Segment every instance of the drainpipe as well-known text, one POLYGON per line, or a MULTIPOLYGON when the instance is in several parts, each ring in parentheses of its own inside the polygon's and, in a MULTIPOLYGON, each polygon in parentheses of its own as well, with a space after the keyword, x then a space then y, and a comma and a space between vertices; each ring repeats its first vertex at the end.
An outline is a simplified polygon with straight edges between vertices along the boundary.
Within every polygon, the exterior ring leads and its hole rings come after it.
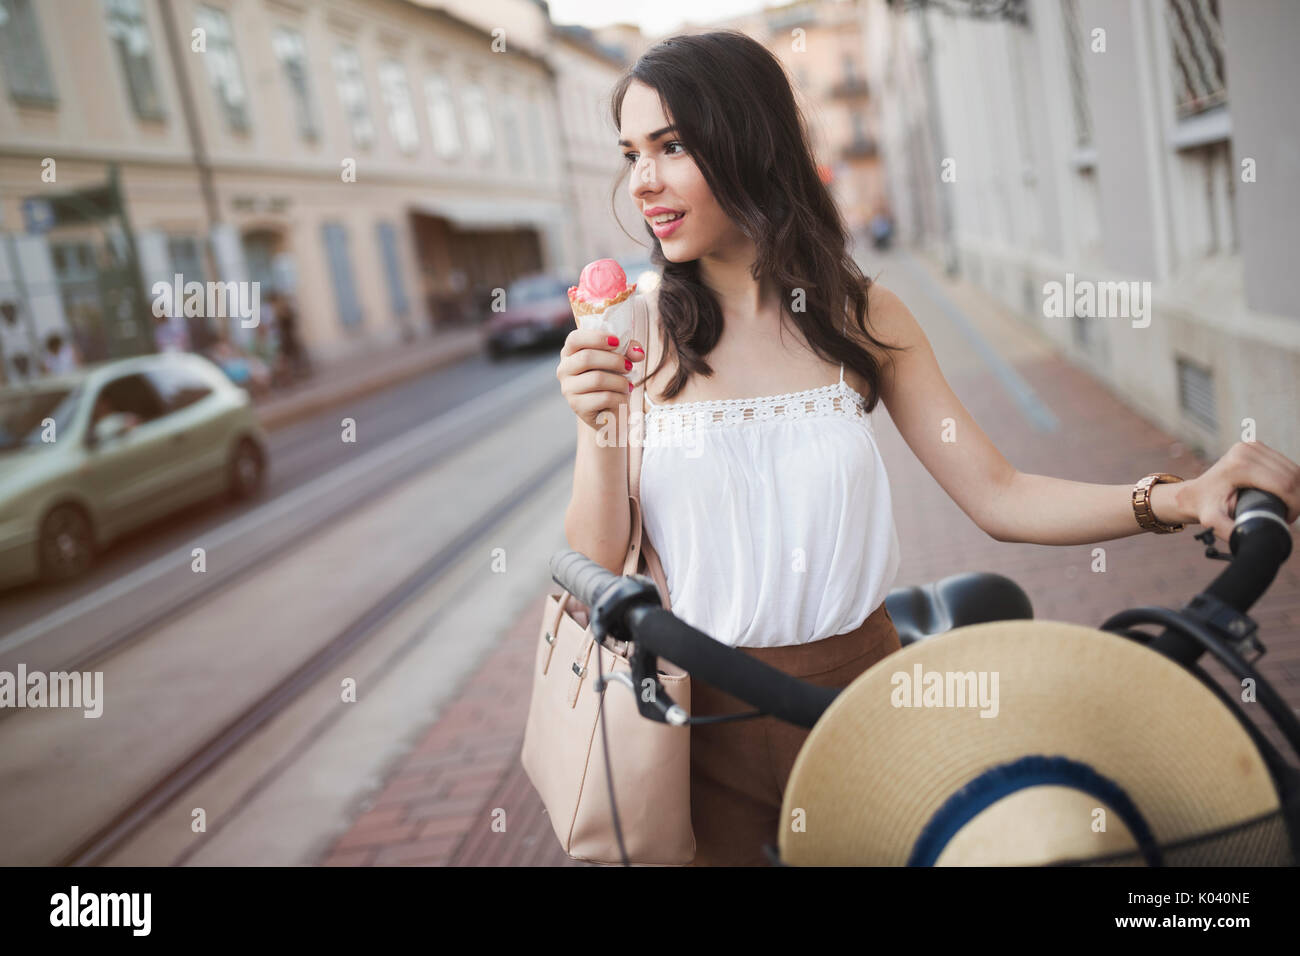
MULTIPOLYGON (((933 61, 933 45, 928 22, 928 3, 923 2, 917 6, 922 44, 921 54, 924 65, 924 79, 928 104, 927 113, 932 141, 941 161, 945 154, 939 112, 939 101, 933 61)), ((952 215, 948 184, 939 182, 938 194, 941 220, 942 237, 946 273, 954 277, 958 271, 957 257, 953 232, 952 215)), ((937 172, 932 169, 931 176, 937 172)))
POLYGON ((196 113, 192 91, 187 71, 181 59, 187 54, 185 45, 179 42, 179 34, 171 0, 159 0, 164 28, 163 32, 167 42, 174 72, 181 108, 190 142, 193 159, 199 175, 200 185, 209 222, 209 235, 214 226, 222 222, 212 174, 196 113))

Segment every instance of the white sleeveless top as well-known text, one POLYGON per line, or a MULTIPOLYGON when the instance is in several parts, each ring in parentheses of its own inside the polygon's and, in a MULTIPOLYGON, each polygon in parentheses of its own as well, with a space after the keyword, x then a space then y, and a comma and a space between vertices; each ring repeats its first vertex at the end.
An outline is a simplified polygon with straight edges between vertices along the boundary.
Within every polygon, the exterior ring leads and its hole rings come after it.
POLYGON ((729 646, 770 647, 808 643, 856 629, 883 602, 895 580, 901 558, 889 484, 864 398, 844 381, 842 364, 838 384, 781 395, 654 405, 647 391, 640 497, 646 534, 662 561, 672 611, 683 620, 729 646))

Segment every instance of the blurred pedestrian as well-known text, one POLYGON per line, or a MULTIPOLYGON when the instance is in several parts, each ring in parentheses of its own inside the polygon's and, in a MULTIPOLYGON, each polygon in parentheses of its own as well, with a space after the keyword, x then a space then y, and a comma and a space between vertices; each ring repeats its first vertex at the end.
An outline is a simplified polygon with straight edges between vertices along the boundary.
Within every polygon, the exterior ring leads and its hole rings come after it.
POLYGON ((270 371, 270 386, 275 389, 288 383, 291 377, 291 373, 280 343, 278 331, 272 320, 260 322, 255 331, 251 350, 252 354, 262 361, 270 371))
POLYGON ((245 388, 256 398, 266 395, 271 389, 271 368, 255 354, 246 351, 232 341, 228 329, 222 327, 216 340, 206 352, 206 357, 218 365, 233 383, 245 388))
POLYGON ((284 356, 288 367, 294 376, 306 377, 311 374, 310 362, 299 336, 297 318, 297 313, 287 295, 276 289, 269 295, 273 307, 280 351, 284 356))
POLYGON ((156 348, 160 352, 180 352, 189 351, 191 346, 190 334, 184 317, 156 316, 154 334, 156 348))
POLYGON ((51 332, 47 338, 46 343, 46 354, 44 358, 45 371, 49 374, 61 374, 73 371, 80 366, 80 362, 75 347, 58 332, 51 332))
POLYGON ((892 238, 893 228, 893 223, 891 218, 883 212, 877 212, 870 221, 870 228, 874 246, 878 249, 885 249, 889 247, 892 238))

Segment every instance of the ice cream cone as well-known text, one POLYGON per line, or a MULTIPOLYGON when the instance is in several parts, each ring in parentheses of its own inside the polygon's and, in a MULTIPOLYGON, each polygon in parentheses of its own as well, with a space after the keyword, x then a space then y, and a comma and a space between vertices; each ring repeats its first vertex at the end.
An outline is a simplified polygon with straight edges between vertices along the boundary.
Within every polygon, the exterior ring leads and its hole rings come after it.
POLYGON ((578 285, 569 288, 568 294, 575 321, 579 329, 602 329, 619 338, 618 352, 625 352, 629 344, 633 327, 634 316, 632 297, 637 288, 635 283, 628 285, 623 269, 613 260, 605 259, 591 262, 584 268, 578 285))

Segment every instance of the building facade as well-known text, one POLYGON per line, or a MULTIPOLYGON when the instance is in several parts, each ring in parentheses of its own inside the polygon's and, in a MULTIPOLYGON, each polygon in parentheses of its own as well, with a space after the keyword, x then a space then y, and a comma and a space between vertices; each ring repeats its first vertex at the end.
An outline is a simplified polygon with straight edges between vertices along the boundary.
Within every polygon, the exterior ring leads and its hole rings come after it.
MULTIPOLYGON (((293 294, 305 343, 322 360, 377 345, 432 334, 442 323, 467 318, 485 293, 528 271, 570 269, 583 252, 576 244, 555 69, 547 59, 551 26, 544 6, 528 0, 496 0, 503 21, 535 28, 500 32, 438 5, 402 0, 0 0, 0 59, 5 87, 0 100, 0 313, 5 379, 24 377, 50 330, 68 333, 89 361, 133 350, 141 305, 159 281, 244 282, 293 294), (110 294, 132 260, 138 264, 137 296, 110 294), (116 182, 122 207, 105 211, 84 202, 116 182)), ((186 316, 194 348, 223 335, 245 343, 251 332, 227 316, 186 316)))
POLYGON ((628 191, 628 181, 610 108, 612 90, 628 65, 621 51, 599 41, 594 33, 578 26, 557 26, 549 58, 555 69, 564 159, 568 172, 571 236, 567 272, 576 278, 584 264, 600 258, 648 259, 651 239, 628 191))
POLYGON ((866 10, 860 0, 798 0, 792 3, 768 7, 754 14, 689 27, 689 32, 702 32, 712 29, 737 29, 763 43, 781 61, 808 122, 815 158, 851 233, 863 234, 875 213, 888 213, 888 202, 878 150, 879 109, 868 81, 864 29, 866 10))
POLYGON ((1300 69, 1291 46, 1300 32, 1300 5, 1284 0, 1231 4, 1208 0, 1036 0, 1007 4, 1008 16, 980 19, 942 12, 935 5, 868 0, 866 40, 873 88, 880 90, 882 148, 900 232, 911 244, 952 262, 967 277, 1000 298, 1068 356, 1157 423, 1213 457, 1253 436, 1293 458, 1300 454, 1300 302, 1287 258, 1295 247, 1300 191, 1295 188, 1300 124, 1294 100, 1300 69))

